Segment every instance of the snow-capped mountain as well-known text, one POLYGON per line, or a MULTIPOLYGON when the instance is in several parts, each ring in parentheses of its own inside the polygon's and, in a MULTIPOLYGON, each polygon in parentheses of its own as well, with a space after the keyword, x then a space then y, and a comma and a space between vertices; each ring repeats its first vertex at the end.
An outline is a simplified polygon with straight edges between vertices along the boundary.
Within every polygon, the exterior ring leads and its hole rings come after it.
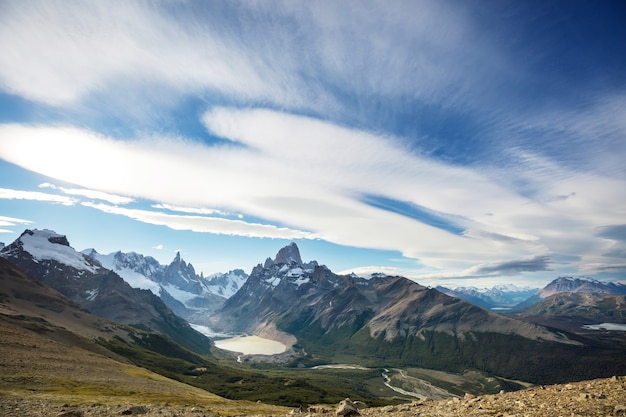
POLYGON ((240 269, 230 270, 228 273, 218 273, 211 275, 207 278, 207 287, 209 291, 226 299, 232 297, 243 285, 248 278, 248 274, 240 269))
POLYGON ((125 253, 120 251, 105 255, 99 254, 95 249, 88 249, 82 253, 99 262, 105 267, 116 272, 132 286, 136 288, 148 289, 160 297, 174 312, 192 322, 202 321, 204 317, 222 306, 228 297, 235 293, 247 278, 247 274, 241 270, 236 270, 223 274, 215 274, 207 278, 201 274, 197 274, 192 264, 184 261, 178 252, 170 265, 161 265, 155 258, 131 252, 125 253))
POLYGON ((545 298, 554 294, 567 292, 570 293, 587 293, 610 294, 626 294, 626 285, 612 282, 603 282, 587 277, 580 277, 562 276, 564 277, 559 277, 540 290, 538 294, 540 298, 545 298))
POLYGON ((33 277, 48 285, 93 314, 120 324, 128 325, 146 330, 165 334, 182 345, 192 349, 200 349, 207 351, 209 342, 206 338, 191 328, 188 323, 173 313, 166 305, 163 300, 151 292, 132 287, 115 272, 105 267, 97 260, 80 252, 71 247, 66 237, 49 230, 35 230, 25 230, 20 237, 0 251, 0 255, 33 277))
POLYGON ((486 309, 505 309, 510 308, 537 294, 538 288, 526 287, 520 287, 513 284, 504 284, 502 285, 497 285, 491 288, 458 287, 454 289, 438 286, 436 289, 446 294, 469 302, 486 309))
POLYGON ((586 293, 616 295, 622 295, 626 294, 626 285, 614 282, 603 282, 587 277, 581 277, 561 276, 552 281, 547 285, 532 296, 520 303, 514 309, 521 310, 554 295, 565 293, 586 293))
MULTIPOLYGON (((389 366, 407 367, 416 366, 434 369, 461 370, 470 368, 535 382, 555 380, 571 370, 558 365, 564 361, 568 363, 586 354, 583 343, 551 329, 491 312, 399 276, 377 276, 369 279, 335 274, 328 268, 315 262, 304 263, 291 244, 279 252, 276 257, 254 267, 247 281, 205 324, 213 330, 228 333, 249 333, 262 336, 271 332, 274 338, 298 340, 292 351, 302 366, 311 365, 311 360, 323 363, 383 363, 389 366)), ((577 372, 585 366, 574 364, 577 372)))
POLYGON ((100 254, 94 249, 82 250, 82 253, 92 259, 96 260, 104 267, 115 272, 123 278, 130 285, 135 288, 150 290, 158 296, 159 288, 157 283, 147 277, 151 276, 162 268, 156 259, 131 252, 130 253, 114 252, 107 255, 100 254))
POLYGON ((82 272, 89 272, 94 273, 101 269, 101 265, 91 259, 76 251, 70 246, 66 236, 58 234, 53 231, 45 229, 41 230, 36 229, 32 231, 27 230, 14 242, 10 245, 2 249, 2 256, 6 258, 15 258, 25 253, 35 262, 40 264, 46 261, 54 261, 82 272))

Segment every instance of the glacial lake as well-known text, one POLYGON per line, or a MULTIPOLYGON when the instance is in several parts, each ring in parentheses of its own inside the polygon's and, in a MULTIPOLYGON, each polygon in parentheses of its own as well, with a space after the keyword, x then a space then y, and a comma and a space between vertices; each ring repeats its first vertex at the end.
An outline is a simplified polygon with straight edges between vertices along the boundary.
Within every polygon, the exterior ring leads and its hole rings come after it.
POLYGON ((595 330, 621 331, 626 331, 626 324, 612 323, 601 323, 603 324, 591 325, 584 325, 583 328, 595 330))
POLYGON ((216 347, 233 352, 242 353, 245 355, 259 354, 264 355, 271 355, 283 353, 287 350, 286 346, 280 342, 256 336, 239 336, 231 338, 218 340, 214 342, 216 347))

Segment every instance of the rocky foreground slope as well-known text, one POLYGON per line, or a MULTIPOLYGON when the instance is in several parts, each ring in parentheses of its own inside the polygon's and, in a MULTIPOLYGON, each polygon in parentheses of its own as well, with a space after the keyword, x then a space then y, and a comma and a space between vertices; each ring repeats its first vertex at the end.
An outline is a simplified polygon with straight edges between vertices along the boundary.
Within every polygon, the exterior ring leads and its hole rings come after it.
MULTIPOLYGON (((626 377, 607 378, 561 385, 535 387, 520 391, 481 396, 467 395, 463 398, 439 401, 418 401, 406 404, 376 408, 361 408, 353 414, 369 417, 452 416, 548 417, 567 416, 626 416, 626 377)), ((209 405, 197 404, 175 405, 164 403, 126 403, 108 404, 98 403, 67 404, 56 403, 44 398, 26 400, 13 397, 0 397, 0 416, 47 416, 64 417, 138 415, 149 417, 194 417, 224 415, 224 409, 215 410, 209 405)), ((342 407, 318 406, 304 410, 286 409, 270 415, 298 415, 304 417, 327 417, 340 415, 342 407)), ((261 414, 248 414, 251 410, 238 410, 233 406, 228 415, 263 415, 261 414)))

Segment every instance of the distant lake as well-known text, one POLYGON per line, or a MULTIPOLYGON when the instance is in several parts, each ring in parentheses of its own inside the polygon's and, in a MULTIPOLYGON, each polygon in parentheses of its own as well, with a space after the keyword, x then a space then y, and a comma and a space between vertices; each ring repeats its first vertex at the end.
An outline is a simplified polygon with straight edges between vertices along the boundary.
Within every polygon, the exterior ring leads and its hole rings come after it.
POLYGON ((279 354, 284 352, 288 349, 285 345, 277 341, 272 340, 256 336, 240 336, 231 338, 214 341, 216 347, 226 350, 234 352, 242 353, 246 355, 256 354, 269 355, 279 354))
POLYGON ((591 325, 584 325, 583 328, 585 328, 595 330, 621 331, 626 331, 626 324, 610 323, 601 323, 603 324, 591 325))

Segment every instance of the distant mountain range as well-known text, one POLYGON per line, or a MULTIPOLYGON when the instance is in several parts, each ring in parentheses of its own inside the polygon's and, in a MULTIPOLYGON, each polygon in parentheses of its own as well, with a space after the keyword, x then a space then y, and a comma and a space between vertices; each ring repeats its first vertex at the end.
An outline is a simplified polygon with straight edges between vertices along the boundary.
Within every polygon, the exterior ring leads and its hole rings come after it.
POLYGON ((594 279, 583 277, 575 277, 563 276, 554 280, 526 300, 517 305, 514 309, 518 310, 530 306, 556 294, 569 293, 582 293, 605 294, 619 295, 626 294, 626 286, 620 283, 608 282, 602 282, 594 279))
POLYGON ((525 320, 575 332, 584 332, 584 326, 607 323, 620 324, 626 324, 626 286, 620 283, 602 282, 593 279, 580 277, 559 277, 540 290, 532 297, 516 306, 514 310, 515 316, 525 320))
MULTIPOLYGON (((211 344, 180 317, 220 332, 255 334, 282 341, 290 346, 291 366, 298 367, 329 363, 356 363, 368 366, 419 367, 454 372, 475 369, 496 376, 538 383, 560 382, 626 373, 626 361, 623 344, 614 346, 587 337, 545 326, 541 319, 556 308, 547 306, 513 316, 499 314, 402 277, 379 274, 367 279, 351 275, 338 275, 316 261, 303 262, 297 245, 292 243, 252 269, 250 276, 238 270, 205 278, 177 254, 169 265, 161 265, 153 258, 134 253, 116 252, 105 256, 92 249, 81 252, 73 250, 65 236, 46 230, 26 230, 16 241, 0 250, 0 255, 64 295, 81 307, 103 318, 166 335, 192 351, 209 353, 211 344)), ((624 286, 593 281, 560 278, 531 297, 547 303, 563 289, 575 294, 577 289, 622 291, 624 286)), ((490 291, 469 290, 456 292, 493 304, 510 306, 533 289, 501 286, 490 291)), ((604 320, 611 308, 618 310, 623 303, 618 297, 611 301, 586 296, 569 304, 569 314, 600 305, 595 311, 596 320, 604 320)), ((553 305, 566 305, 560 298, 552 301, 553 305)))
POLYGON ((519 287, 512 284, 506 284, 504 285, 497 285, 492 288, 460 287, 452 289, 440 286, 436 287, 437 290, 446 294, 469 302, 480 307, 487 309, 510 309, 530 298, 538 292, 539 288, 523 287, 519 287))

